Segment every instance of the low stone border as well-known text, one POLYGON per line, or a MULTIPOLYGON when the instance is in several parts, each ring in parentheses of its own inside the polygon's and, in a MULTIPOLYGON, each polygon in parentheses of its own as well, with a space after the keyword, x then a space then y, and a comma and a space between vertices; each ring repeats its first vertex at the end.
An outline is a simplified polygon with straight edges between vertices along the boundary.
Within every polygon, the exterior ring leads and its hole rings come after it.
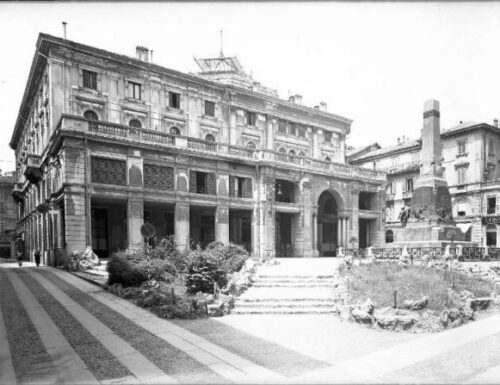
MULTIPOLYGON (((440 314, 430 310, 425 310, 428 303, 427 297, 411 301, 405 301, 400 308, 395 309, 390 307, 376 308, 370 299, 362 303, 358 302, 352 303, 349 293, 350 278, 341 276, 340 271, 364 263, 391 263, 372 260, 354 260, 348 256, 338 267, 334 274, 334 298, 338 315, 342 319, 386 330, 397 331, 407 331, 416 333, 425 332, 436 332, 459 326, 476 318, 477 312, 489 309, 500 310, 500 297, 493 293, 491 297, 477 298, 467 290, 458 293, 448 288, 448 294, 453 301, 459 305, 455 308, 445 309, 440 314)), ((490 280, 496 285, 500 283, 500 278, 496 272, 483 265, 463 265, 459 262, 429 261, 426 266, 438 269, 446 269, 463 273, 473 277, 490 280)))

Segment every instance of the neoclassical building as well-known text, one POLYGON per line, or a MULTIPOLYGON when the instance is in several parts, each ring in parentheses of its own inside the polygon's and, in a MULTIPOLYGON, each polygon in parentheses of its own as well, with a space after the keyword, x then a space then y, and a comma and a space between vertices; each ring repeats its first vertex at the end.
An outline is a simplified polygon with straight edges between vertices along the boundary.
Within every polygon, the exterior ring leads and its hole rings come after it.
MULTIPOLYGON (((491 124, 480 122, 460 122, 458 125, 441 130, 441 136, 444 176, 448 184, 452 200, 452 212, 454 220, 466 235, 468 240, 482 246, 500 247, 500 130, 496 118, 491 124)), ((400 227, 398 215, 402 206, 409 203, 414 191, 414 182, 420 171, 422 139, 411 140, 399 137, 397 145, 383 148, 377 145, 371 147, 369 151, 354 151, 347 157, 351 164, 385 171, 387 175, 385 209, 386 239, 391 242, 393 230, 400 227)))
POLYGON ((201 71, 195 74, 186 74, 163 67, 151 62, 148 48, 137 47, 136 57, 125 56, 40 33, 23 98, 10 144, 16 155, 16 181, 14 189, 19 211, 18 232, 24 242, 26 254, 32 255, 34 249, 41 249, 45 263, 60 264, 67 254, 90 245, 100 257, 107 257, 112 251, 142 245, 141 225, 146 222, 153 224, 158 237, 174 234, 179 249, 185 252, 192 244, 204 245, 214 240, 242 244, 256 257, 267 258, 285 256, 304 257, 333 255, 338 247, 377 245, 381 243, 384 173, 345 164, 345 139, 350 130, 351 120, 328 112, 325 102, 313 108, 302 105, 300 94, 285 100, 247 75, 235 57, 196 59, 201 71))

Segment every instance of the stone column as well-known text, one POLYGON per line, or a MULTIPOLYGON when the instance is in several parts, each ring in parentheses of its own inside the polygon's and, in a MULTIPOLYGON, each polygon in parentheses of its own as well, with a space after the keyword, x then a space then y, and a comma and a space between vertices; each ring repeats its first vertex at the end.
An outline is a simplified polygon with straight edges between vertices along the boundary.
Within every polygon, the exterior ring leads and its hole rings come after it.
POLYGON ((229 244, 229 207, 225 205, 223 206, 218 206, 216 210, 215 237, 216 241, 220 242, 224 244, 229 244))
MULTIPOLYGON (((348 226, 347 228, 348 223, 348 219, 349 218, 345 217, 343 223, 344 221, 343 225, 344 231, 343 230, 344 236, 344 246, 345 244, 347 248, 349 245, 348 239, 349 241, 348 234, 348 226)), ((355 246, 353 245, 352 245, 353 247, 355 246)))
POLYGON ((317 257, 319 256, 318 245, 318 215, 318 211, 317 206, 315 206, 312 211, 312 229, 313 227, 312 236, 312 255, 313 257, 317 257))
POLYGON ((175 226, 174 230, 175 234, 175 239, 177 246, 178 251, 183 254, 186 254, 189 250, 189 237, 190 239, 189 228, 190 226, 189 221, 190 217, 189 212, 189 204, 184 202, 177 202, 175 206, 175 226))
POLYGON ((315 158, 320 158, 319 139, 319 135, 323 134, 322 133, 322 131, 318 129, 314 129, 313 127, 312 136, 312 157, 315 158))
POLYGON ((127 203, 127 218, 128 240, 128 248, 138 248, 142 246, 144 242, 140 229, 144 222, 143 213, 144 215, 144 200, 142 195, 138 194, 130 194, 127 203))
POLYGON ((343 240, 343 228, 342 217, 339 217, 337 223, 337 247, 344 247, 343 240))

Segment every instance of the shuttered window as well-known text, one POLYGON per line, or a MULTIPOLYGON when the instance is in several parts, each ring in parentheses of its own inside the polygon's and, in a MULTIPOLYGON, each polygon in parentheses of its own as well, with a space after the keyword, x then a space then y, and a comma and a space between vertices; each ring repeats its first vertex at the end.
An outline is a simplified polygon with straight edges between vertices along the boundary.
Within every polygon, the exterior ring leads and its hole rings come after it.
POLYGON ((126 162, 121 160, 110 159, 106 158, 92 157, 91 160, 91 165, 92 183, 99 183, 117 185, 126 185, 126 162))
POLYGON ((144 164, 143 168, 144 174, 144 187, 161 190, 174 190, 174 171, 172 167, 167 167, 148 164, 144 164))
POLYGON ((229 194, 231 197, 235 197, 252 198, 252 178, 239 177, 235 176, 229 176, 229 194))
POLYGON ((189 188, 190 192, 194 193, 216 195, 216 173, 208 173, 199 171, 195 171, 191 170, 190 173, 190 184, 189 188))

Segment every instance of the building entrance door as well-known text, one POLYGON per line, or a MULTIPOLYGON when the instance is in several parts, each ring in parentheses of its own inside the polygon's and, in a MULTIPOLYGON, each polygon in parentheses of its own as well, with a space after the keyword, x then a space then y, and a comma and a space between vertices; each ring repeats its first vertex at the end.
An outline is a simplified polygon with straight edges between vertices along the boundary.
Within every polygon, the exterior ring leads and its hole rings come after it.
POLYGON ((292 214, 282 213, 276 213, 276 257, 293 257, 292 227, 292 214))
POLYGON ((91 220, 92 242, 92 246, 93 250, 99 257, 103 258, 108 256, 109 247, 108 244, 108 213, 107 209, 101 208, 92 208, 91 213, 91 220))

